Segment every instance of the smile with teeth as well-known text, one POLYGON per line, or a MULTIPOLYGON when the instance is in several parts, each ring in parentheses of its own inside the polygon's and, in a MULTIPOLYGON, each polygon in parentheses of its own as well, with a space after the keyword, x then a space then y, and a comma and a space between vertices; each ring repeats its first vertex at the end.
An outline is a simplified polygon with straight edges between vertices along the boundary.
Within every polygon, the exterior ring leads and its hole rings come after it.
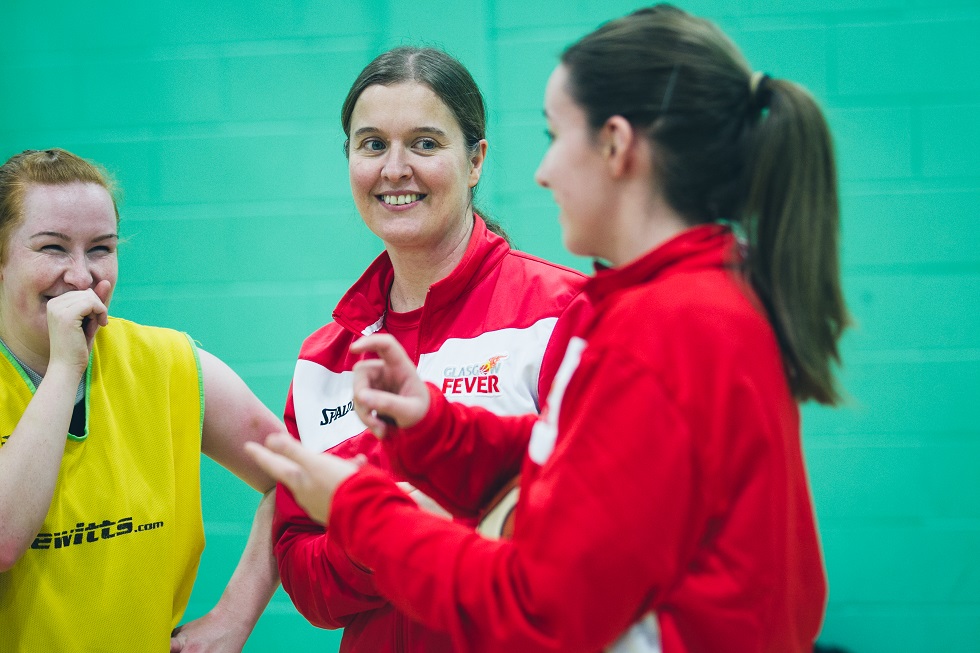
POLYGON ((378 196, 384 204, 392 205, 403 205, 418 201, 424 198, 425 194, 407 194, 393 195, 383 194, 378 196))

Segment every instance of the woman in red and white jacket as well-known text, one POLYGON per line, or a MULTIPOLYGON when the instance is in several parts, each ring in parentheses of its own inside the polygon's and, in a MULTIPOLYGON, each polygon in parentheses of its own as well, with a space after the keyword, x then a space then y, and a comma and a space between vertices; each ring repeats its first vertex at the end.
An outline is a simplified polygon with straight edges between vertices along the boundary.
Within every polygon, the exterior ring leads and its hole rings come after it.
MULTIPOLYGON (((451 401, 478 406, 504 416, 538 412, 553 378, 573 326, 589 310, 581 291, 585 275, 511 249, 497 227, 473 212, 472 191, 480 177, 487 148, 484 107, 479 90, 464 67, 449 55, 435 49, 402 47, 382 54, 364 69, 351 88, 342 110, 354 200, 366 224, 385 243, 385 250, 338 303, 331 322, 310 335, 302 346, 287 400, 284 419, 290 433, 309 451, 351 458, 362 456, 396 482, 405 478, 392 470, 387 454, 353 410, 353 365, 365 356, 350 352, 351 344, 368 333, 390 333, 409 354, 421 377, 437 386, 451 401)), ((284 587, 299 611, 315 626, 344 629, 341 651, 383 653, 387 651, 452 652, 451 638, 414 622, 377 591, 371 574, 351 560, 322 525, 312 521, 286 490, 278 493, 274 527, 275 550, 284 587)), ((456 521, 471 528, 477 524, 481 505, 461 505, 440 494, 411 494, 432 511, 447 510, 456 521)), ((515 476, 521 468, 520 450, 500 472, 515 476)))
POLYGON ((421 382, 408 358, 391 337, 375 335, 352 345, 352 352, 379 354, 355 368, 355 408, 406 477, 424 492, 453 495, 460 504, 493 493, 516 449, 525 453, 512 539, 491 540, 447 522, 420 517, 418 507, 375 467, 329 457, 312 457, 281 435, 249 451, 294 491, 311 516, 329 522, 334 541, 356 565, 371 570, 376 591, 432 629, 448 632, 457 651, 661 652, 810 652, 820 627, 826 600, 826 583, 801 448, 798 401, 837 402, 833 371, 839 337, 848 320, 838 279, 836 179, 828 128, 814 100, 796 84, 754 73, 716 25, 660 4, 606 24, 569 47, 549 80, 544 105, 553 142, 536 175, 554 195, 567 248, 609 262, 585 286, 596 316, 572 337, 541 416, 504 417, 446 402, 438 388, 421 382))

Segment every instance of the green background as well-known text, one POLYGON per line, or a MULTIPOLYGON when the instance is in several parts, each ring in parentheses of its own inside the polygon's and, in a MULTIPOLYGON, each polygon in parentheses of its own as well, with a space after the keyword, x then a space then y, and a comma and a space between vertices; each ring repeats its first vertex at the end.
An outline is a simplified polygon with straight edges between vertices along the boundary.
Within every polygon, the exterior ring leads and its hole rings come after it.
MULTIPOLYGON (((301 338, 328 320, 336 300, 381 248, 363 226, 350 199, 338 114, 343 97, 359 69, 384 48, 406 43, 442 46, 466 63, 485 92, 490 110, 490 154, 479 202, 502 221, 520 248, 585 269, 562 250, 550 195, 533 185, 532 175, 546 144, 541 108, 544 83, 564 44, 637 5, 617 0, 485 0, 478 2, 297 0, 49 2, 3 0, 0 4, 0 158, 27 148, 64 147, 109 166, 124 188, 121 275, 112 312, 135 321, 184 329, 237 370, 273 411, 280 414, 301 338)), ((974 416, 980 404, 980 49, 980 2, 974 0, 703 0, 681 6, 715 20, 739 43, 755 68, 805 84, 823 104, 836 137, 842 191, 844 284, 858 326, 845 337, 843 381, 850 399, 842 410, 804 407, 805 446, 832 588, 822 640, 865 653, 904 651, 976 651, 980 640, 980 430, 974 416)), ((237 559, 258 497, 223 470, 205 460, 203 481, 208 544, 187 617, 199 616, 215 602, 237 559)), ((340 635, 310 628, 280 590, 245 650, 335 650, 340 635)))

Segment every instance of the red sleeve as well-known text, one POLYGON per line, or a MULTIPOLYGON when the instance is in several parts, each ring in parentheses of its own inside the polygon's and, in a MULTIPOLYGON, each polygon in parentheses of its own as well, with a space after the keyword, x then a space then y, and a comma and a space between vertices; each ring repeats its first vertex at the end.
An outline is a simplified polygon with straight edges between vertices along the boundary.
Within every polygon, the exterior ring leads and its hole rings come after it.
MULTIPOLYGON (((378 596, 371 573, 353 563, 324 528, 309 518, 285 486, 277 484, 276 508, 273 524, 274 550, 283 587, 290 596, 297 610, 314 625, 324 628, 338 628, 346 626, 358 613, 384 606, 388 602, 378 596)), ((284 421, 290 433, 298 439, 292 396, 290 388, 284 416, 284 421)))
MULTIPOLYGON (((485 540, 475 533, 408 509, 395 486, 377 470, 363 469, 339 486, 330 515, 334 536, 351 557, 374 570, 378 590, 396 605, 430 628, 451 633, 457 652, 550 651, 593 653, 608 645, 678 580, 680 565, 696 544, 690 522, 697 521, 691 436, 686 422, 647 367, 627 355, 605 354, 590 356, 588 351, 567 389, 559 418, 561 438, 538 474, 528 460, 512 540, 485 540)), ((465 408, 443 402, 435 418, 440 426, 456 434, 465 408)))
POLYGON ((439 422, 442 414, 452 405, 434 384, 426 384, 430 397, 430 411, 412 430, 395 429, 384 442, 392 467, 416 487, 455 515, 463 517, 476 517, 496 491, 520 469, 532 427, 537 418, 535 414, 519 416, 500 416, 479 407, 453 411, 455 421, 453 431, 447 432, 439 422))
MULTIPOLYGON (((435 419, 426 419, 414 428, 412 438, 393 439, 397 444, 387 446, 394 467, 423 492, 437 501, 455 515, 466 517, 477 516, 486 506, 487 500, 518 473, 536 416, 499 417, 485 416, 478 407, 471 412, 461 412, 458 419, 459 430, 449 438, 441 438, 441 430, 427 426, 435 419), (491 429, 477 422, 496 423, 497 419, 500 424, 491 429)), ((569 341, 593 316, 593 308, 586 295, 580 292, 565 308, 558 320, 543 354, 538 383, 538 395, 543 405, 565 354, 569 341)), ((434 388, 429 388, 432 401, 444 401, 445 397, 434 388)))

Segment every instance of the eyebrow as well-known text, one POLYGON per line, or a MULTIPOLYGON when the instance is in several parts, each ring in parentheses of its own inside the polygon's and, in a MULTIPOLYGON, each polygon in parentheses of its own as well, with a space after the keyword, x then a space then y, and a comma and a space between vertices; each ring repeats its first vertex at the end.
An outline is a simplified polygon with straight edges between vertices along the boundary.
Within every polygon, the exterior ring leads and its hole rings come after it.
POLYGON ((447 136, 446 132, 439 128, 431 126, 424 126, 418 128, 414 130, 413 129, 414 133, 424 133, 433 134, 444 137, 447 136))
MULTIPOLYGON (((448 136, 445 131, 437 127, 431 126, 422 126, 411 130, 411 134, 432 134, 444 137, 448 136)), ((368 126, 356 130, 353 135, 355 138, 365 134, 378 133, 382 131, 375 127, 368 126)))
MULTIPOLYGON (((31 238, 46 236, 54 237, 66 241, 71 241, 70 237, 60 232, 48 231, 42 231, 32 235, 31 238)), ((94 238, 92 242, 99 242, 112 239, 118 239, 118 234, 114 233, 110 233, 94 238)))

